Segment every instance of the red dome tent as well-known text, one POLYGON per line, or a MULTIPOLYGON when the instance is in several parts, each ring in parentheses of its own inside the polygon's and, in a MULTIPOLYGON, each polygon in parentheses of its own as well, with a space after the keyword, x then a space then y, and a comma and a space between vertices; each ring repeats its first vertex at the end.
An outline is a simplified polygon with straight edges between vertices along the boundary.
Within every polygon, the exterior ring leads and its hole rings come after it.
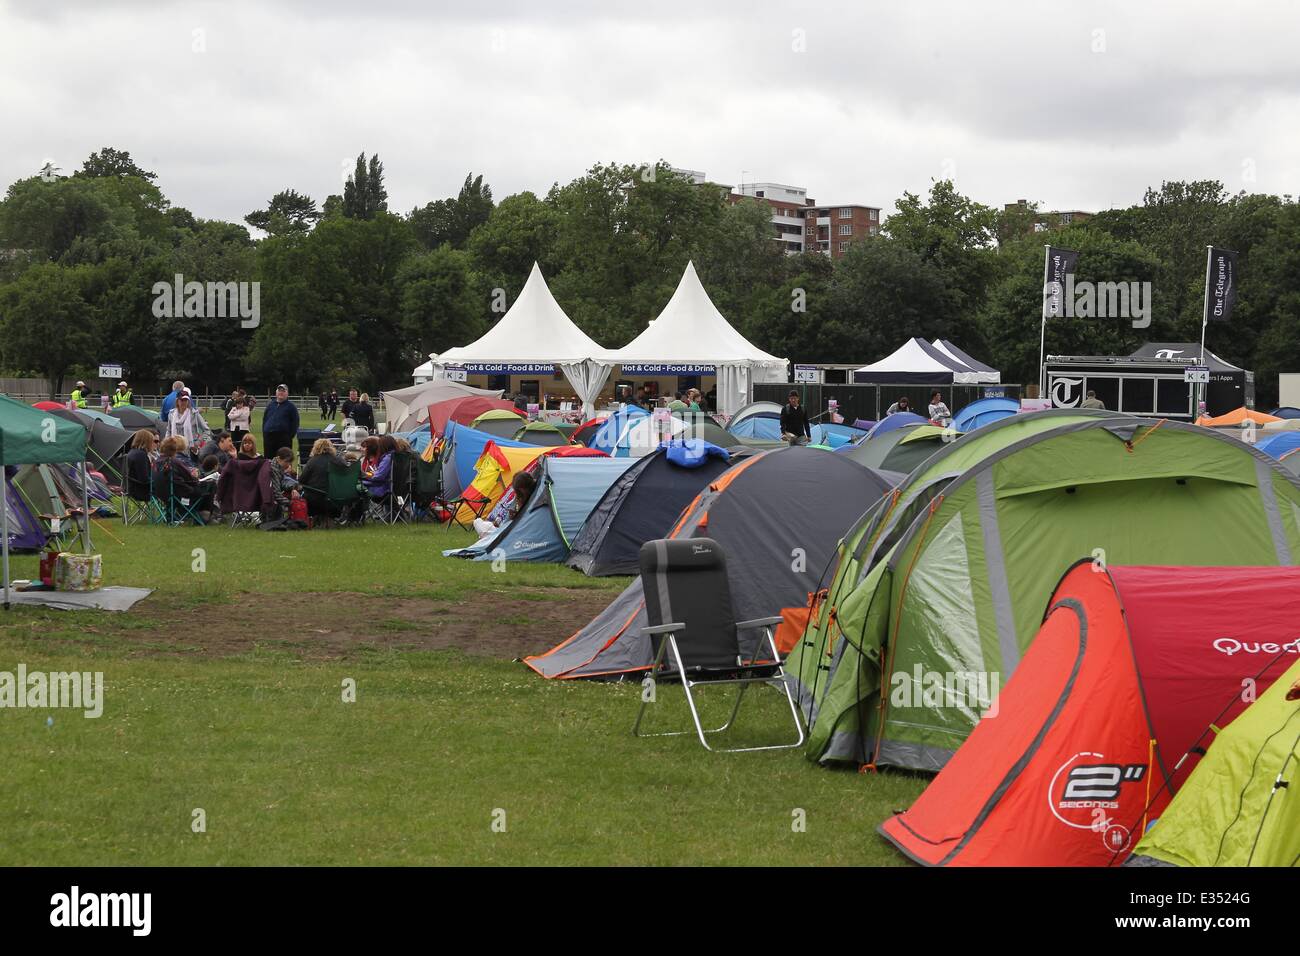
MULTIPOLYGON (((477 417, 490 410, 499 409, 519 413, 512 403, 501 399, 483 396, 467 396, 447 400, 429 405, 427 411, 432 437, 436 440, 444 434, 448 421, 453 421, 469 427, 477 417)), ((521 424, 524 418, 521 414, 520 418, 521 424)))
MULTIPOLYGON (((1295 616, 1300 567, 1114 567, 1104 571, 1085 559, 1068 571, 1053 593, 1040 631, 998 700, 911 808, 884 822, 879 831, 910 858, 925 865, 1068 866, 1120 863, 1181 785, 1217 729, 1228 724, 1300 655, 1295 616)), ((890 690, 901 695, 924 693, 929 675, 909 675, 890 690)))

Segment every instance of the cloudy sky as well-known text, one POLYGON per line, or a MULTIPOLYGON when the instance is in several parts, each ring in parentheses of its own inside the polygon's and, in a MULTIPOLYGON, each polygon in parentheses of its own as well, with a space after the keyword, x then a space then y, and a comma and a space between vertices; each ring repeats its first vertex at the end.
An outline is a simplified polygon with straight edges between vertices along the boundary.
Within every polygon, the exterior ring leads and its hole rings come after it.
POLYGON ((168 198, 204 217, 237 220, 282 188, 293 187, 321 201, 340 186, 358 151, 378 152, 386 166, 390 208, 400 212, 454 192, 467 171, 483 172, 497 198, 570 180, 597 161, 652 162, 661 158, 724 182, 773 181, 806 186, 816 200, 891 206, 903 191, 924 191, 933 178, 953 177, 962 191, 991 206, 1025 197, 1051 209, 1099 209, 1132 204, 1163 179, 1218 178, 1231 190, 1300 193, 1300 6, 1287 2, 1100 2, 928 0, 789 3, 755 0, 740 3, 495 0, 491 2, 291 0, 209 3, 138 0, 0 0, 0 185, 35 173, 47 159, 71 173, 92 150, 112 144, 155 172, 168 198))

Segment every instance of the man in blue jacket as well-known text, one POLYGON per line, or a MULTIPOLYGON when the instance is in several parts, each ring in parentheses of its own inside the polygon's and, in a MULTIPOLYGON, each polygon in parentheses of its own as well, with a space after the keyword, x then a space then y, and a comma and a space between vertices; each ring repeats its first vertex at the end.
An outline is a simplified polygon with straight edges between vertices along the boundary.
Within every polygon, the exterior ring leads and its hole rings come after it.
POLYGON ((274 401, 270 402, 264 411, 262 426, 264 443, 263 454, 269 458, 274 457, 280 448, 286 447, 292 450, 294 439, 299 428, 299 414, 297 408, 288 398, 288 387, 284 383, 277 387, 274 401))
POLYGON ((177 380, 173 382, 172 390, 168 395, 164 397, 160 411, 161 419, 165 424, 171 411, 175 406, 178 397, 185 388, 183 381, 177 380))

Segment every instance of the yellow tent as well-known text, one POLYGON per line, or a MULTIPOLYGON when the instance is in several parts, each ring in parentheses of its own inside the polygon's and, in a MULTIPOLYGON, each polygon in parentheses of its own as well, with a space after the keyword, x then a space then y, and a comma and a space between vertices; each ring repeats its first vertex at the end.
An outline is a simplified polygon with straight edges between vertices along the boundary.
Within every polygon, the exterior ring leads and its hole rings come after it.
POLYGON ((526 467, 539 456, 552 449, 540 446, 518 447, 500 447, 494 442, 489 442, 477 462, 475 477, 463 493, 464 501, 456 517, 457 521, 467 525, 475 516, 485 516, 496 504, 509 487, 515 472, 526 467))

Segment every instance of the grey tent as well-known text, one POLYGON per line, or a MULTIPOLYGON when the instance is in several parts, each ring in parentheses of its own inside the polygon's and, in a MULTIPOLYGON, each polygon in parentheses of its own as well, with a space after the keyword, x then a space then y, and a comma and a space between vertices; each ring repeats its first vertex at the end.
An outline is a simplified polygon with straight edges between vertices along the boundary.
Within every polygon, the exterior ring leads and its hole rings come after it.
POLYGON ((666 536, 683 511, 701 490, 725 472, 731 463, 726 457, 707 455, 695 467, 684 467, 673 462, 662 448, 639 459, 613 483, 593 509, 574 540, 567 564, 591 576, 638 574, 640 546, 645 542, 666 536))
POLYGON ((909 473, 943 447, 944 443, 941 431, 932 427, 913 423, 867 439, 857 444, 837 449, 837 453, 851 458, 865 467, 881 469, 905 474, 909 473), (927 430, 919 433, 915 430, 923 427, 927 430))
MULTIPOLYGON (((783 608, 802 606, 821 584, 842 535, 891 488, 883 478, 843 456, 817 449, 790 446, 756 455, 729 469, 697 497, 667 537, 711 537, 725 550, 733 610, 738 621, 778 615, 783 608)), ((589 624, 552 650, 525 660, 527 665, 546 678, 621 677, 646 670, 651 664, 651 643, 641 632, 646 620, 641 582, 639 578, 589 624)), ((744 634, 741 645, 755 637, 744 634)))

